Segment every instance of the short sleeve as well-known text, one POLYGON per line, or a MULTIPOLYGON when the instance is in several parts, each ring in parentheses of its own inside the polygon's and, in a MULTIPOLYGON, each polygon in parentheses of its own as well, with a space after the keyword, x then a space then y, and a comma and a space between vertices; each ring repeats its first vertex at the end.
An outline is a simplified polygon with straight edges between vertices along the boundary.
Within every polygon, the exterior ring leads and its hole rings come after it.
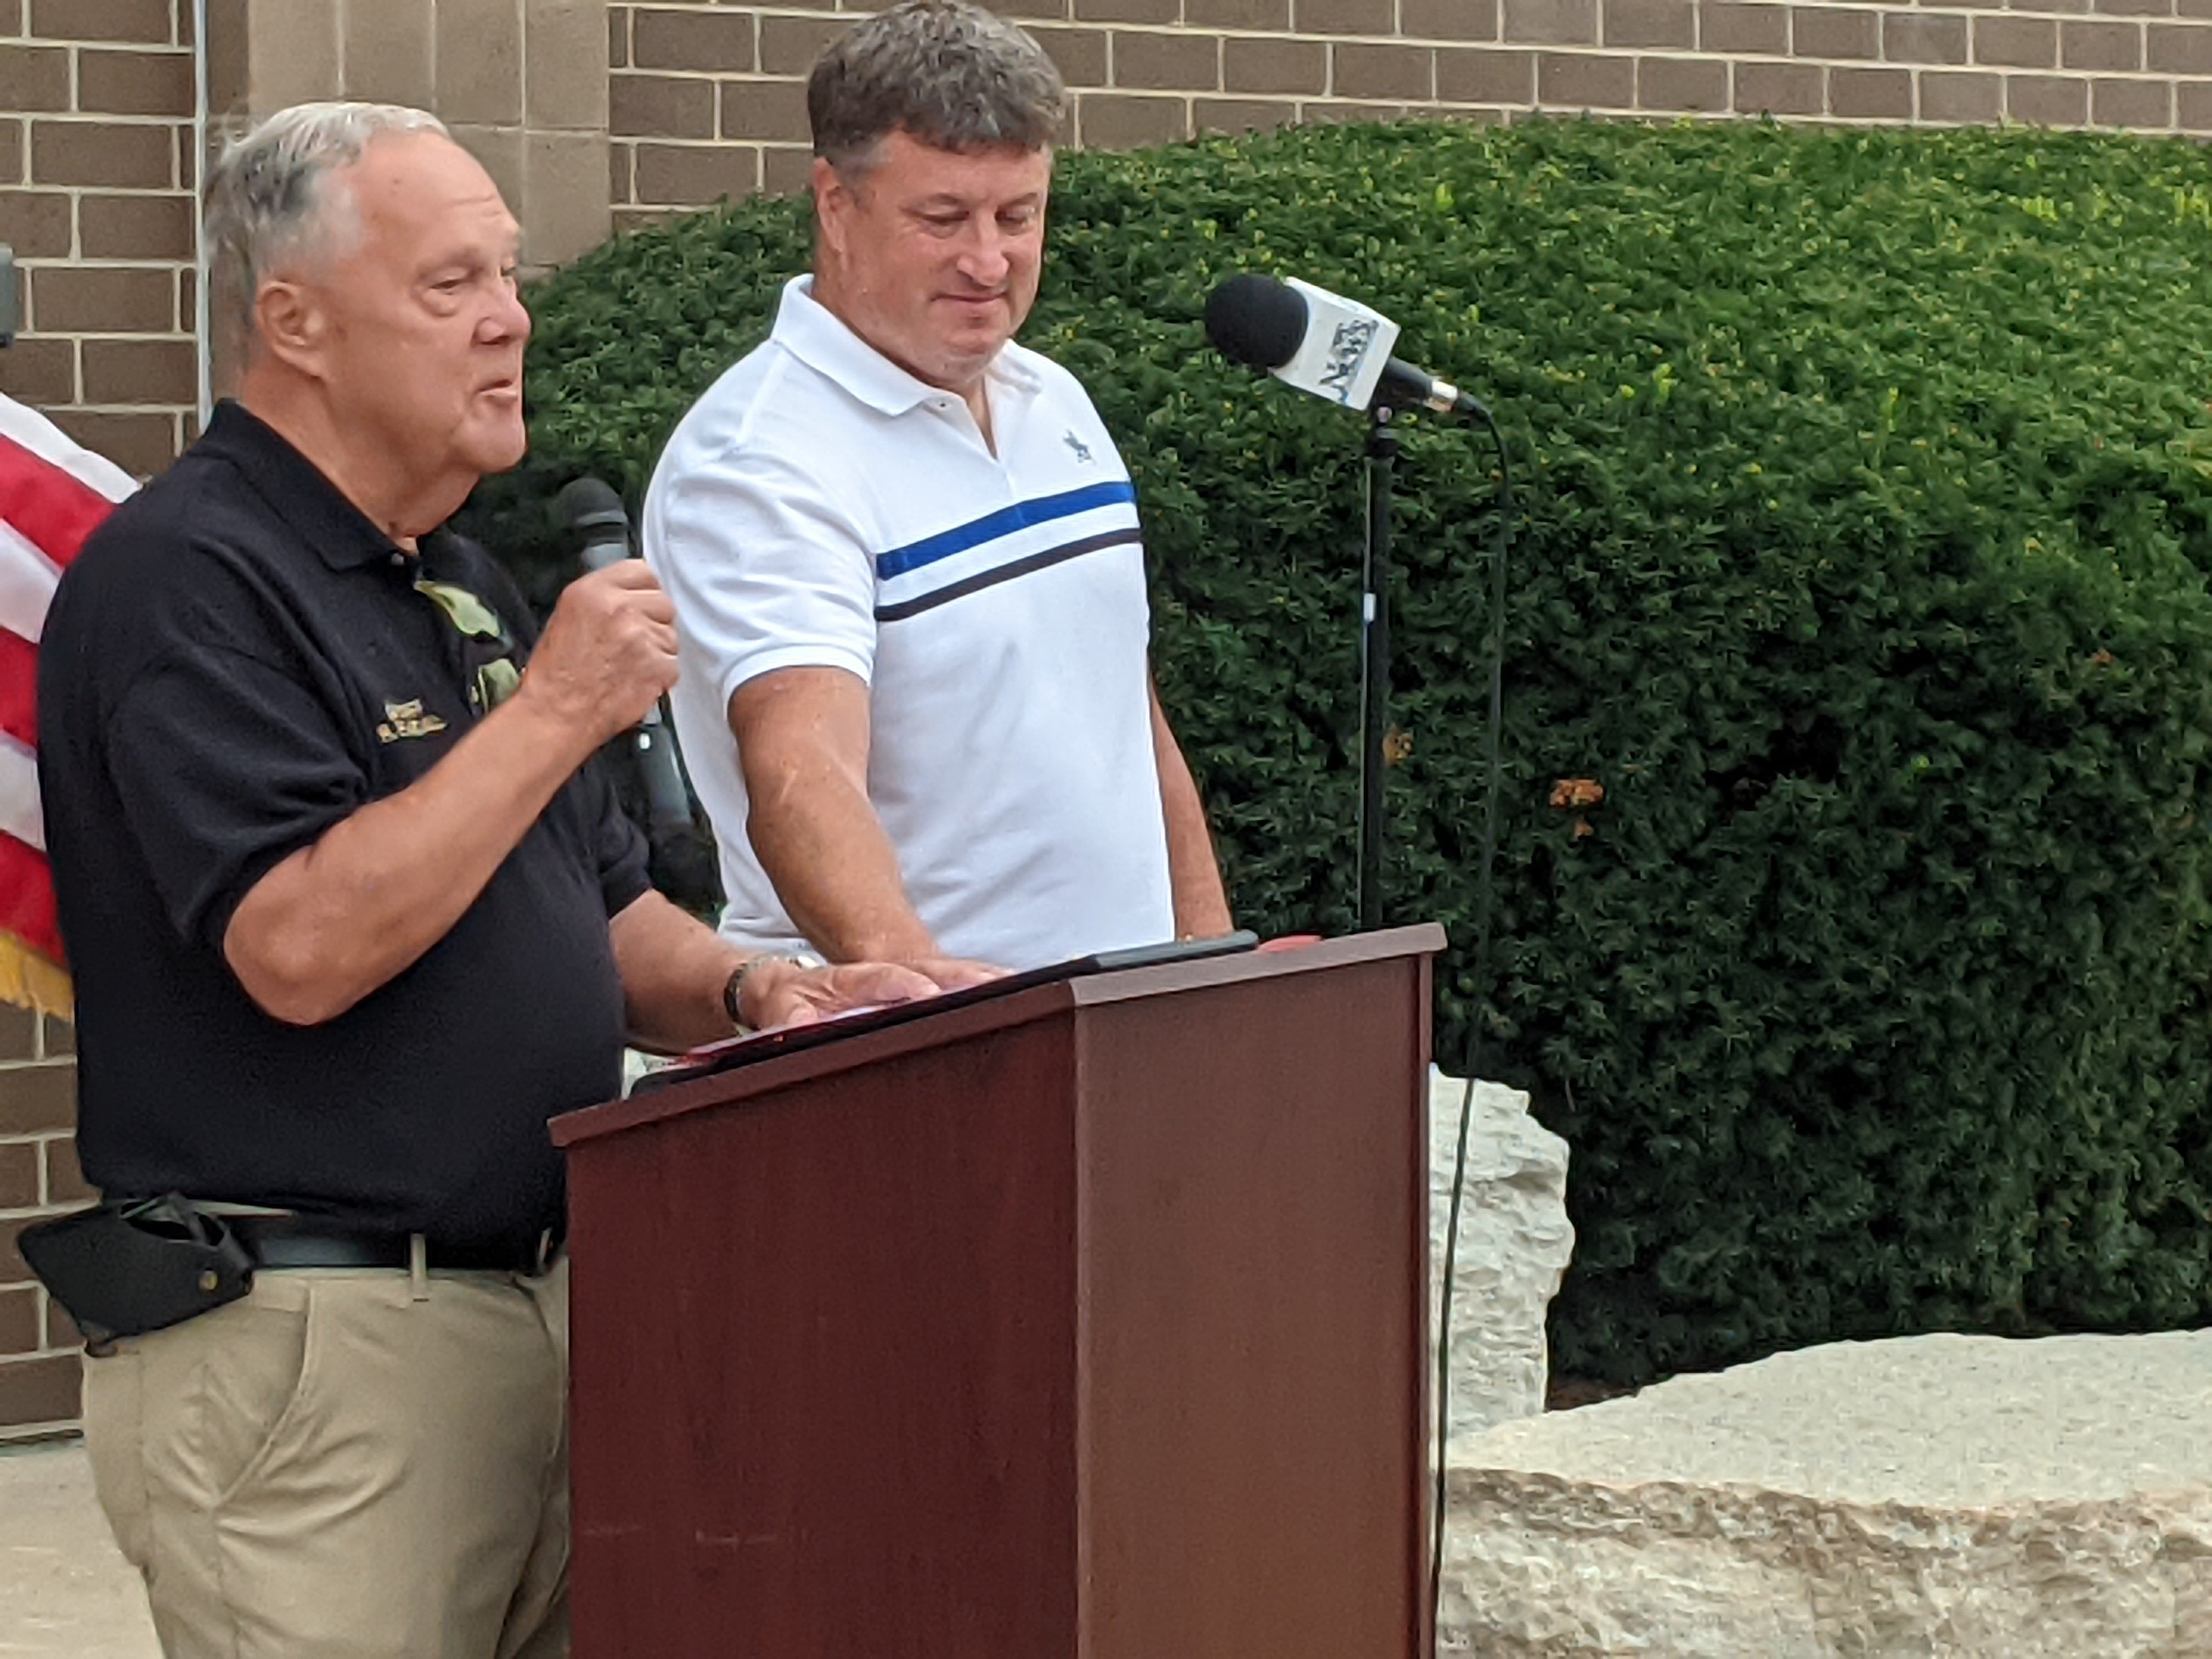
POLYGON ((107 763, 125 817, 177 934, 219 950, 236 905, 268 871, 368 799, 370 781, 330 709, 309 690, 269 664, 233 648, 209 647, 163 661, 137 678, 114 708, 106 735, 107 763))
POLYGON ((871 679, 876 640, 874 572, 865 543, 825 481, 781 459, 742 452, 708 465, 672 451, 648 502, 644 539, 646 557, 676 607, 679 629, 723 708, 741 684, 777 669, 829 665, 871 679))

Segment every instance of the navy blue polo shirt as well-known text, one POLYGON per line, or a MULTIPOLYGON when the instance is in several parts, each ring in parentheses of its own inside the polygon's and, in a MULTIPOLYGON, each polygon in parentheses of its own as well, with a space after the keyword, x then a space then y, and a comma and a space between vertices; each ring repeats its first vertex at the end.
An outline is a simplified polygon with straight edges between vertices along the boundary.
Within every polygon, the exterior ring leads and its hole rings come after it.
POLYGON ((529 1239, 561 1214, 561 1168, 544 1127, 550 1116, 617 1092, 624 1013, 608 920, 647 890, 645 849, 594 762, 566 785, 448 934, 385 987, 326 1024, 293 1028, 259 1011, 228 968, 222 939, 240 900, 271 867, 362 805, 404 789, 426 774, 513 684, 533 633, 520 595, 480 548, 441 532, 406 556, 289 443, 240 406, 225 404, 191 452, 102 524, 58 585, 40 657, 40 770, 59 915, 77 994, 79 1146, 87 1176, 111 1196, 164 1194, 273 1206, 459 1244, 529 1239))

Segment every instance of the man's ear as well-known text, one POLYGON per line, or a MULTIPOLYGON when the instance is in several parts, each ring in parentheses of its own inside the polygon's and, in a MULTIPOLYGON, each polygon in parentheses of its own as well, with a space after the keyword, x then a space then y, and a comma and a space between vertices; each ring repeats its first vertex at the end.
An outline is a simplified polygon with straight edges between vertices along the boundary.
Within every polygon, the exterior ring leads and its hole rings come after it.
POLYGON ((812 161, 810 185, 814 200, 817 234, 823 246, 833 253, 842 256, 845 251, 844 217, 854 203, 851 188, 826 158, 817 155, 812 161))
POLYGON ((293 278, 272 276, 263 279, 254 299, 259 349, 299 372, 313 375, 318 371, 329 333, 329 317, 321 296, 309 285, 293 278))

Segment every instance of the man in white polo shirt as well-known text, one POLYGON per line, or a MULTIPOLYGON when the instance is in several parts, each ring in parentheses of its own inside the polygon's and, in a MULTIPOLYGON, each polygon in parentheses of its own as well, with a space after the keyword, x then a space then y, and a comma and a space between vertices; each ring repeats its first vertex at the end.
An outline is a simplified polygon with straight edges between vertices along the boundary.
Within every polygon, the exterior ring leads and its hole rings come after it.
POLYGON ((809 79, 817 228, 815 272, 787 286, 771 337, 708 391, 672 435, 646 501, 644 550, 678 610, 682 668, 672 705, 687 761, 717 833, 727 902, 722 931, 750 948, 934 963, 941 983, 961 957, 1019 969, 1097 951, 1225 932, 1232 926, 1200 799, 1150 683, 1146 587, 1135 491, 1109 434, 1073 377, 1012 341, 1036 294, 1055 131, 1066 102, 1058 73, 1027 34, 963 0, 905 0, 833 42, 809 79))

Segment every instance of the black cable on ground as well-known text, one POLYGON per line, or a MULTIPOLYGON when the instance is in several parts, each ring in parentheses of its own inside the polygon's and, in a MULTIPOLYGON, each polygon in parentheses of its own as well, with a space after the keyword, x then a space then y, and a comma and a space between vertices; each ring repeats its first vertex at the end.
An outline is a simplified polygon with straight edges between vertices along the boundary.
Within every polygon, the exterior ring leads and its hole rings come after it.
POLYGON ((1466 1079, 1460 1106, 1438 1306, 1436 1365, 1435 1463, 1429 1593, 1431 1655, 1441 1659, 1441 1584, 1448 1494, 1446 1471, 1449 1424, 1452 1297, 1471 1121, 1472 1099, 1482 1059, 1482 999, 1489 988, 1499 794, 1507 557, 1510 544, 1512 496, 1507 446, 1495 421, 1486 410, 1480 414, 1497 447, 1499 468, 1498 509, 1492 557, 1489 710, 1485 757, 1487 785, 1482 820, 1468 1042, 1464 1060, 1466 1079))

